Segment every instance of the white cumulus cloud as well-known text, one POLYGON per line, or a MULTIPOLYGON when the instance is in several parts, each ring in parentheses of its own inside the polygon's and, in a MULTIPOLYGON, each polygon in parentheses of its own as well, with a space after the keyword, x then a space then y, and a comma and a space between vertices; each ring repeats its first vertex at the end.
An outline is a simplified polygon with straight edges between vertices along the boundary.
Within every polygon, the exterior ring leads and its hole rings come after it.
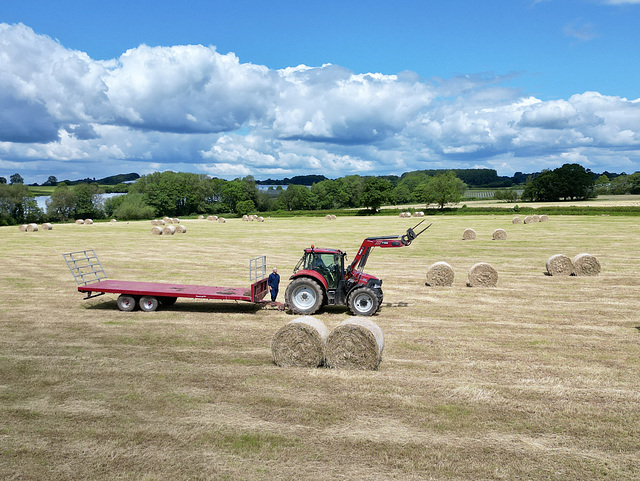
POLYGON ((301 65, 278 70, 243 62, 233 53, 221 54, 213 46, 191 45, 164 47, 138 46, 109 61, 96 61, 83 52, 69 49, 24 25, 0 24, 0 175, 6 176, 18 171, 32 181, 42 181, 52 174, 59 178, 90 177, 135 171, 140 173, 168 169, 200 172, 228 178, 251 174, 258 178, 319 173, 333 178, 350 174, 396 174, 415 169, 491 167, 503 173, 540 171, 541 166, 555 167, 573 158, 595 170, 637 170, 640 165, 640 101, 593 92, 578 93, 566 99, 545 101, 501 85, 516 75, 498 76, 488 73, 441 79, 424 79, 409 71, 387 76, 380 73, 355 73, 344 67, 328 64, 316 67, 301 65))

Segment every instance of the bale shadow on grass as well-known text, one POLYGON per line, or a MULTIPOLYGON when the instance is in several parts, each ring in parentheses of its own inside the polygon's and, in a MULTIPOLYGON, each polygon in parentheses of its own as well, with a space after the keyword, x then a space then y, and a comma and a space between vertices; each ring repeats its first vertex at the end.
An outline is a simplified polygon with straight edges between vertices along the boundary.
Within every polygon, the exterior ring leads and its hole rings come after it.
MULTIPOLYGON (((157 311, 183 313, 188 312, 211 313, 255 313, 261 310, 261 306, 259 304, 229 301, 220 301, 216 302, 210 301, 196 301, 180 300, 171 306, 159 306, 157 311)), ((115 300, 105 301, 84 307, 89 310, 112 310, 119 311, 115 300)))

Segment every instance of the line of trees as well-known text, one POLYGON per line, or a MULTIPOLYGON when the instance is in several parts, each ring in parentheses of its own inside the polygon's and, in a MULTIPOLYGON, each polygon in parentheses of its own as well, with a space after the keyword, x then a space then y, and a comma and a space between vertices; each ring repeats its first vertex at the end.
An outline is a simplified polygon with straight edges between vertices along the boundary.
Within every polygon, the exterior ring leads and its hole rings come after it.
MULTIPOLYGON (((18 173, 11 176, 11 184, 0 181, 0 225, 47 221, 66 221, 78 218, 94 218, 113 217, 124 220, 146 219, 165 215, 179 217, 194 214, 246 214, 269 211, 327 210, 349 208, 364 208, 375 211, 385 204, 436 204, 441 208, 450 203, 458 203, 462 198, 467 186, 455 171, 415 171, 398 176, 367 177, 351 175, 336 179, 323 178, 309 186, 293 184, 260 190, 254 178, 250 176, 229 181, 197 174, 166 171, 153 173, 138 178, 132 185, 120 184, 119 190, 129 193, 103 200, 104 188, 95 183, 83 183, 68 185, 64 182, 58 183, 52 175, 49 180, 58 184, 43 209, 39 208, 18 173)), ((566 164, 561 167, 529 176, 522 196, 522 200, 547 201, 566 199, 586 199, 601 193, 640 193, 640 173, 595 177, 593 173, 577 164, 566 164)), ((495 193, 505 200, 515 200, 515 190, 506 190, 495 193)), ((462 171, 469 179, 470 171, 462 171)), ((123 180, 114 175, 114 182, 123 180)), ((496 177, 490 173, 486 180, 496 177)))

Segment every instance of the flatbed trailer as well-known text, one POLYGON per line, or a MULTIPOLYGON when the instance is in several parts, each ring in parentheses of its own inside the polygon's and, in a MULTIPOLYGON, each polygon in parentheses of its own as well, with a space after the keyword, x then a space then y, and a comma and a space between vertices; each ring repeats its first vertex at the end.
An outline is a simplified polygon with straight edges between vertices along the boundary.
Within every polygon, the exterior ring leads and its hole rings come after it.
POLYGON ((78 285, 77 290, 88 295, 83 299, 89 299, 109 293, 118 294, 117 307, 123 311, 132 311, 138 308, 146 312, 153 312, 160 306, 171 306, 179 298, 228 300, 243 301, 284 308, 280 303, 274 303, 263 300, 269 290, 266 277, 266 255, 250 260, 250 281, 253 281, 248 288, 225 287, 128 281, 109 280, 93 249, 63 254, 63 255, 78 285))

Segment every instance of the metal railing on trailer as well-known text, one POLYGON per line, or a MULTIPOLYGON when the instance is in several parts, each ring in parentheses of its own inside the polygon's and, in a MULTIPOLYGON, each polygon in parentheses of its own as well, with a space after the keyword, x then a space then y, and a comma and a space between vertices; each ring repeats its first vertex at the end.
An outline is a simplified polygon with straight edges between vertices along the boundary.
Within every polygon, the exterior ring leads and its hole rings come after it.
MULTIPOLYGON (((108 278, 106 273, 93 249, 62 254, 73 276, 76 281, 77 285, 85 286, 90 283, 99 282, 108 278)), ((100 293, 87 293, 86 299, 99 296, 104 295, 104 291, 100 293)))
POLYGON ((255 282, 262 279, 266 276, 266 255, 261 256, 253 259, 250 259, 249 263, 250 277, 250 282, 255 282))

